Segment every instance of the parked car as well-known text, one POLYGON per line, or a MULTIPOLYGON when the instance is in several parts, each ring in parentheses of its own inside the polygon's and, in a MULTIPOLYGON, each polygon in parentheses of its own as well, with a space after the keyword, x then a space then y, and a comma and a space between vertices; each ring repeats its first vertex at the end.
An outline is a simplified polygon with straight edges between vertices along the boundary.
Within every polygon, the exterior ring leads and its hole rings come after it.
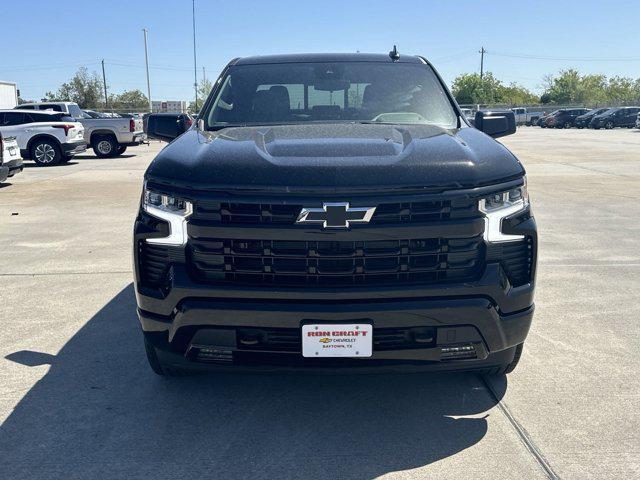
POLYGON ((464 116, 470 121, 473 122, 475 117, 475 115, 472 109, 466 108, 461 108, 461 111, 464 116))
POLYGON ((6 154, 2 135, 0 132, 0 184, 8 178, 9 168, 8 166, 4 164, 4 158, 5 154, 8 155, 8 151, 6 154))
POLYGON ((536 123, 536 124, 542 128, 546 128, 547 124, 546 123, 548 118, 554 115, 559 111, 557 110, 556 110, 549 113, 545 113, 542 117, 540 117, 536 123))
POLYGON ((539 118, 543 116, 543 112, 529 112, 527 108, 521 107, 511 108, 515 115, 517 125, 525 125, 530 126, 536 124, 539 118))
POLYGON ((14 110, 0 110, 0 132, 6 137, 15 136, 23 159, 33 159, 38 165, 45 166, 58 164, 70 160, 74 155, 86 151, 87 144, 84 138, 84 126, 66 113, 51 111, 14 110))
POLYGON ((605 112, 609 108, 599 108, 588 111, 584 114, 579 116, 575 118, 574 122, 574 126, 578 128, 588 128, 591 121, 595 116, 605 112))
POLYGON ((620 127, 633 128, 635 125, 637 116, 640 111, 640 107, 621 107, 610 109, 603 113, 594 117, 590 123, 590 127, 596 129, 604 128, 609 129, 620 127))
POLYGON ((572 109, 561 109, 556 111, 552 114, 547 117, 546 122, 546 127, 561 128, 569 128, 573 127, 575 119, 579 116, 584 114, 589 110, 584 108, 574 108, 572 109))
POLYGON ((20 107, 31 107, 38 110, 53 110, 66 113, 76 118, 84 127, 85 140, 91 145, 97 157, 112 157, 123 154, 129 146, 136 146, 141 144, 145 139, 141 120, 121 118, 115 114, 117 118, 108 113, 108 118, 94 118, 89 114, 84 114, 77 104, 72 102, 44 102, 20 105, 20 107))
POLYGON ((0 182, 21 172, 23 169, 22 159, 16 136, 4 136, 0 130, 0 182))
POLYGON ((125 118, 129 118, 142 119, 142 115, 138 113, 118 113, 119 116, 125 118))
POLYGON ((473 129, 433 66, 424 57, 398 55, 320 54, 263 56, 235 59, 228 64, 190 129, 181 114, 152 114, 148 120, 148 136, 173 142, 160 151, 145 173, 140 207, 134 226, 135 291, 148 361, 155 372, 164 375, 205 368, 234 368, 239 365, 342 368, 410 364, 428 369, 487 369, 492 373, 508 373, 517 365, 532 320, 537 242, 535 222, 529 206, 524 167, 508 149, 492 139, 516 132, 513 111, 477 111, 473 129))

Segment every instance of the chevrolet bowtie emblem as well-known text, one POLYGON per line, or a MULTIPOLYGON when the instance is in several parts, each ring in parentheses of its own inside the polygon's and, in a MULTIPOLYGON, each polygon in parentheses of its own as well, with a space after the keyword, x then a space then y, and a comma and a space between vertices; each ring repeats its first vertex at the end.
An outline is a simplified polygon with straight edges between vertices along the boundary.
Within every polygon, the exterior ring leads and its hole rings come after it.
POLYGON ((368 223, 371 219, 377 207, 350 207, 348 202, 341 202, 339 203, 324 203, 322 208, 303 208, 300 213, 296 221, 297 224, 304 223, 321 223, 324 228, 346 228, 350 227, 351 223, 368 223))

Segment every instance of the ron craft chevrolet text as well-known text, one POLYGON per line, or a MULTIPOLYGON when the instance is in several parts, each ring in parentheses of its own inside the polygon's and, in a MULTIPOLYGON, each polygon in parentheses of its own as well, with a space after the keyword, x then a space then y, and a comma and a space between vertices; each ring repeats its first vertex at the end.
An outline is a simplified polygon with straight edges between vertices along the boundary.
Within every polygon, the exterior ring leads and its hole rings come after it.
POLYGON ((226 66, 192 126, 177 114, 150 115, 148 122, 148 136, 170 141, 146 170, 140 207, 134 226, 135 290, 147 357, 154 372, 167 375, 211 369, 360 369, 390 367, 406 369, 479 370, 496 374, 510 373, 518 362, 532 321, 537 241, 536 225, 530 209, 525 171, 518 159, 494 138, 516 132, 512 111, 477 111, 472 127, 432 65, 424 57, 401 55, 395 49, 388 54, 312 54, 263 56, 234 59, 226 66))

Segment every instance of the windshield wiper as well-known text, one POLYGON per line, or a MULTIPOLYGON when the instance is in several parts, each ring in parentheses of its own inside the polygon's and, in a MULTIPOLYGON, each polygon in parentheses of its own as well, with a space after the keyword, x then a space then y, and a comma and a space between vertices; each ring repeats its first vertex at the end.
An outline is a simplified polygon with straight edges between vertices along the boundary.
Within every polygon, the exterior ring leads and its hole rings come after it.
POLYGON ((227 128, 247 127, 248 125, 247 124, 239 123, 230 123, 228 124, 222 124, 210 125, 205 129, 208 131, 218 131, 227 128))

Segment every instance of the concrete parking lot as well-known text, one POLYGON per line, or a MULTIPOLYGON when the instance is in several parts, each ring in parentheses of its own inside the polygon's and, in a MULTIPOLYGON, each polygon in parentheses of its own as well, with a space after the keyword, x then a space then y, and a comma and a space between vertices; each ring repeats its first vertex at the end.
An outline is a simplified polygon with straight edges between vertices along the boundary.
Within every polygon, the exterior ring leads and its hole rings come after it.
POLYGON ((300 478, 636 478, 640 473, 640 130, 545 130, 525 127, 502 141, 525 163, 541 239, 535 319, 519 368, 508 377, 488 380, 472 374, 323 376, 289 375, 220 375, 167 379, 155 376, 147 366, 135 312, 131 263, 131 228, 140 194, 142 174, 161 144, 132 148, 121 158, 102 159, 86 154, 61 167, 38 168, 28 161, 24 172, 0 187, 0 423, 0 478, 300 478))

